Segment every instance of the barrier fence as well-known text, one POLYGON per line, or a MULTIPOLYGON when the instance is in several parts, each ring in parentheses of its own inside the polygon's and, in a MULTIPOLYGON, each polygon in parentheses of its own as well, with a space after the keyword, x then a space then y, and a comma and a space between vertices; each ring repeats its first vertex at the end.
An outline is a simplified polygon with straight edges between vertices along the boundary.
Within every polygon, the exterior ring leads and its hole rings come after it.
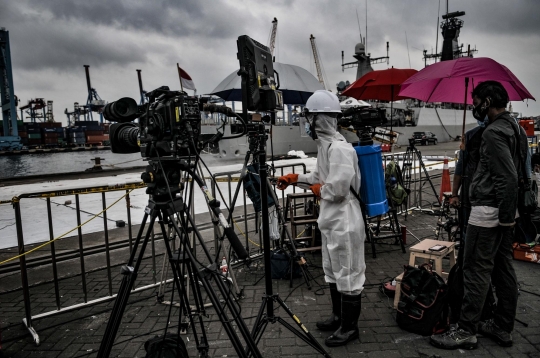
MULTIPOLYGON (((16 264, 6 262, 18 258, 24 304, 24 323, 31 334, 36 344, 40 343, 39 335, 34 328, 33 321, 112 300, 117 296, 113 292, 113 276, 110 269, 115 266, 111 261, 111 251, 129 248, 130 253, 133 246, 130 194, 131 190, 146 188, 146 184, 139 182, 133 182, 124 184, 95 186, 71 189, 53 190, 21 194, 8 201, 13 205, 17 237, 18 255, 11 259, 0 262, 0 275, 16 271, 16 264), (37 198, 45 199, 49 240, 36 248, 49 246, 50 254, 26 257, 27 253, 36 249, 25 251, 25 239, 23 233, 23 222, 21 212, 21 201, 37 198), (32 315, 33 305, 28 277, 28 269, 50 264, 53 280, 56 310, 32 315), (81 277, 82 301, 67 306, 62 304, 57 263, 77 259, 81 277), (106 193, 125 191, 125 195, 115 202, 124 201, 126 206, 128 238, 110 243, 107 213, 107 202, 106 193), (53 213, 51 209, 51 198, 75 195, 75 206, 77 226, 59 237, 54 236, 53 213), (86 277, 88 273, 85 263, 85 257, 105 254, 106 286, 106 295, 89 300, 86 277), (82 229, 83 225, 96 218, 103 213, 103 243, 85 247, 82 229), (102 211, 82 224, 81 216, 80 195, 101 194, 102 211), (77 248, 58 253, 55 247, 55 241, 76 230, 77 235, 68 239, 77 240, 76 244, 77 248)), ((243 184, 238 182, 241 170, 216 173, 212 175, 211 188, 213 196, 227 202, 229 209, 233 203, 234 194, 237 188, 233 183, 241 186, 239 192, 243 197, 242 214, 231 218, 231 224, 236 225, 236 231, 240 231, 244 235, 245 245, 249 252, 256 250, 260 254, 262 250, 260 229, 256 238, 248 228, 248 221, 259 215, 248 208, 249 202, 246 198, 246 192, 243 184), (226 183, 226 194, 220 187, 217 183, 226 183)), ((153 274, 152 283, 135 288, 132 292, 139 292, 159 286, 163 282, 156 280, 156 253, 154 247, 154 238, 152 234, 152 250, 151 255, 153 274)), ((306 173, 306 165, 302 163, 274 167, 276 177, 289 173, 306 173)), ((217 251, 218 245, 218 233, 212 223, 210 221, 197 224, 199 229, 214 227, 214 243, 217 251)), ((282 191, 279 199, 282 209, 286 204, 286 193, 282 191)), ((422 190, 422 183, 426 181, 421 177, 413 181, 418 183, 419 190, 422 190)), ((385 163, 392 158, 386 154, 383 159, 385 163)), ((293 187, 293 193, 302 190, 293 187)), ((164 239, 158 235, 156 239, 164 239)))

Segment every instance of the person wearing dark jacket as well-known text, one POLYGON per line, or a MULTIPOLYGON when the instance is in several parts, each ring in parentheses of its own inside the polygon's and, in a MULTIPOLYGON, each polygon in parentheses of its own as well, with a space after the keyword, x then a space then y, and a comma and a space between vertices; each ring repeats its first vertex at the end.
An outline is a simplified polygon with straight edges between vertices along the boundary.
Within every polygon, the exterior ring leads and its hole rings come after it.
POLYGON ((459 322, 443 334, 431 336, 430 342, 435 346, 446 349, 475 349, 477 345, 476 331, 495 340, 501 346, 512 346, 512 333, 517 306, 517 281, 512 262, 513 227, 517 213, 518 188, 521 177, 521 165, 520 158, 526 158, 527 140, 512 117, 505 109, 508 102, 508 94, 500 82, 488 81, 479 84, 472 92, 474 109, 473 114, 479 121, 488 116, 488 122, 482 136, 480 151, 480 159, 469 188, 469 196, 471 208, 463 255, 464 295, 459 322), (491 281, 496 288, 497 308, 493 319, 480 323, 480 317, 491 281))

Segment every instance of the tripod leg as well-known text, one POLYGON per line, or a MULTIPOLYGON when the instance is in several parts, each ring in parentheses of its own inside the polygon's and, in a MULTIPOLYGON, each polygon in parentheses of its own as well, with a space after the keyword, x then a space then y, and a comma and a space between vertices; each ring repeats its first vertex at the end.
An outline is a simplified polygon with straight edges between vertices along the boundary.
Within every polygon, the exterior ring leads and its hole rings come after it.
POLYGON ((151 234, 156 217, 155 212, 152 212, 149 228, 147 230, 139 252, 139 255, 134 267, 131 266, 135 258, 136 252, 142 238, 145 225, 149 215, 145 213, 142 223, 127 265, 122 267, 123 278, 106 328, 97 356, 99 358, 108 358, 121 322, 122 317, 130 295, 132 288, 137 276, 137 273, 143 258, 145 249, 151 234))
POLYGON ((304 332, 302 333, 293 326, 286 321, 280 317, 277 317, 277 320, 290 331, 309 345, 311 346, 326 357, 330 358, 330 356, 307 329, 297 316, 291 311, 287 305, 283 302, 279 296, 275 295, 274 299, 296 323, 299 328, 304 332))
MULTIPOLYGON (((288 246, 289 250, 292 254, 291 257, 290 270, 291 274, 290 281, 290 289, 293 285, 293 276, 294 260, 299 259, 299 255, 294 240, 291 235, 288 229, 286 218, 283 214, 283 210, 280 204, 276 194, 271 184, 269 178, 266 179, 268 191, 271 195, 275 203, 275 208, 278 218, 279 224, 280 222, 283 228, 281 238, 282 243, 284 234, 288 237, 288 246)), ((307 268, 303 264, 299 264, 305 282, 309 290, 311 290, 311 285, 309 281, 309 278, 306 272, 307 268)))
MULTIPOLYGON (((255 344, 245 323, 240 315, 240 311, 233 300, 226 300, 226 305, 233 317, 231 321, 225 311, 220 304, 219 298, 208 281, 207 275, 220 276, 214 262, 213 266, 198 271, 199 280, 201 281, 209 298, 217 313, 230 340, 239 356, 244 357, 247 355, 231 323, 233 321, 235 322, 242 336, 246 342, 250 351, 257 357, 263 357, 255 344)), ((192 217, 187 213, 181 216, 185 229, 188 223, 194 232, 208 258, 212 258, 199 232, 196 227, 192 217)), ((215 280, 217 286, 222 296, 226 297, 230 291, 225 286, 224 282, 220 278, 215 280)), ((185 251, 193 262, 197 262, 189 249, 185 251)), ((172 221, 176 231, 180 231, 176 222, 172 221)))
POLYGON ((437 199, 438 204, 441 205, 441 201, 438 194, 437 193, 433 183, 431 180, 426 168, 422 159, 421 153, 417 150, 415 148, 416 154, 417 156, 422 169, 433 191, 434 195, 437 199))
MULTIPOLYGON (((201 316, 199 314, 199 322, 201 329, 202 340, 200 341, 198 336, 196 327, 194 323, 191 307, 189 303, 189 299, 184 281, 184 277, 180 268, 179 261, 183 260, 179 256, 176 260, 168 240, 164 240, 167 255, 171 264, 171 269, 172 269, 176 287, 178 287, 180 298, 180 308, 185 311, 189 317, 196 343, 197 348, 202 355, 207 354, 209 349, 207 336, 204 327, 204 323, 201 316)), ((163 233, 167 232, 160 212, 159 214, 158 212, 159 224, 163 233)), ((189 239, 189 237, 180 237, 180 231, 174 231, 179 235, 181 242, 186 243, 189 239)), ((199 308, 198 297, 194 295, 197 311, 199 308)), ((166 216, 165 220, 174 220, 173 216, 166 216)))

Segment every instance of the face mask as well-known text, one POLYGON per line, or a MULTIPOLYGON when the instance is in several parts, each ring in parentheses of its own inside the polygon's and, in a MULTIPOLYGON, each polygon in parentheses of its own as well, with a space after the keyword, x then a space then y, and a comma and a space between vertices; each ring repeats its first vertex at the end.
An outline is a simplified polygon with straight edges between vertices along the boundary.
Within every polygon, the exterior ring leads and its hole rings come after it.
POLYGON ((473 117, 479 121, 483 121, 484 119, 487 115, 489 108, 486 104, 480 103, 480 104, 474 107, 473 110, 473 117))
POLYGON ((314 140, 318 138, 316 133, 315 126, 316 119, 316 115, 310 115, 306 116, 306 118, 307 120, 305 124, 305 131, 307 135, 308 135, 314 140))
POLYGON ((489 120, 487 116, 487 115, 485 116, 483 121, 477 120, 478 125, 483 128, 487 125, 489 120))

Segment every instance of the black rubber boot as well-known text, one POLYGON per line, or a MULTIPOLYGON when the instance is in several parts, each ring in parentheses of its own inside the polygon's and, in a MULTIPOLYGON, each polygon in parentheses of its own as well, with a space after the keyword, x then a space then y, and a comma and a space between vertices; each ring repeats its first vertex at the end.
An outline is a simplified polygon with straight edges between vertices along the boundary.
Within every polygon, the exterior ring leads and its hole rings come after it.
POLYGON ((348 295, 342 294, 342 315, 341 313, 342 321, 341 326, 330 336, 325 341, 326 346, 330 347, 334 347, 346 345, 349 342, 359 338, 358 320, 361 312, 361 295, 348 295))
POLYGON ((341 323, 341 305, 342 295, 338 292, 336 283, 329 283, 332 306, 332 312, 330 316, 327 320, 317 322, 316 325, 319 330, 324 331, 334 331, 340 327, 341 323))

